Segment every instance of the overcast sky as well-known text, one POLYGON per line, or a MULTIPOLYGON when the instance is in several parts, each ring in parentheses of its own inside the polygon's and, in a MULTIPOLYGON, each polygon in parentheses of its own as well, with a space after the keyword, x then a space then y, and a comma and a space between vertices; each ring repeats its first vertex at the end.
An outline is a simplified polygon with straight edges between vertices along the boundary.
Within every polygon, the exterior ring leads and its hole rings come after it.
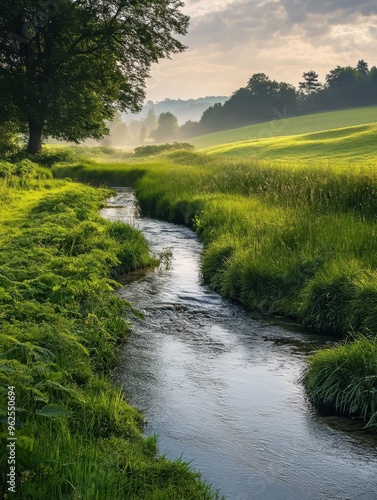
POLYGON ((377 0, 190 0, 186 0, 184 11, 192 17, 189 32, 184 41, 188 48, 184 53, 174 56, 172 60, 165 60, 154 66, 148 88, 147 98, 154 101, 166 98, 195 98, 211 95, 229 95, 235 90, 245 85, 252 74, 259 72, 267 73, 271 78, 297 85, 303 72, 313 69, 317 71, 323 81, 328 71, 337 65, 355 65, 359 59, 364 59, 371 65, 377 65, 377 0))

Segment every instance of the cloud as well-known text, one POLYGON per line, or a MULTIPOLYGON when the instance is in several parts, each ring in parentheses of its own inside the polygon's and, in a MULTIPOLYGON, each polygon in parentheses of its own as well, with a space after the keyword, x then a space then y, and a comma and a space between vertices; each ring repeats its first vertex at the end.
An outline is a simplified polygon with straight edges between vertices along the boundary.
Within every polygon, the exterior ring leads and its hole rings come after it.
POLYGON ((373 64, 377 46, 377 2, 372 0, 219 0, 211 2, 200 0, 188 0, 184 10, 192 16, 189 33, 184 42, 189 47, 186 53, 160 65, 160 83, 154 86, 153 91, 160 99, 164 97, 197 97, 207 94, 225 95, 244 85, 249 77, 255 72, 263 71, 273 78, 287 81, 296 85, 300 79, 303 71, 314 69, 324 74, 337 65, 356 64, 361 57, 373 64), (179 87, 174 87, 174 80, 179 81, 179 87))
POLYGON ((339 14, 338 22, 345 22, 349 16, 353 16, 355 14, 360 14, 363 16, 369 16, 377 13, 377 6, 375 0, 280 0, 290 19, 295 22, 302 22, 312 14, 318 14, 322 16, 326 16, 330 14, 339 14))
MULTIPOLYGON (((335 26, 344 25, 363 25, 362 17, 366 17, 376 25, 377 15, 377 3, 373 0, 362 0, 358 2, 350 0, 247 0, 238 0, 226 5, 222 10, 215 9, 202 15, 193 16, 189 38, 193 45, 197 46, 205 41, 212 43, 223 43, 232 41, 236 44, 252 39, 267 41, 281 37, 288 36, 298 29, 303 35, 307 33, 317 38, 330 32, 335 26)), ((365 28, 369 28, 369 21, 365 28)), ((200 0, 196 4, 201 4, 200 0)))

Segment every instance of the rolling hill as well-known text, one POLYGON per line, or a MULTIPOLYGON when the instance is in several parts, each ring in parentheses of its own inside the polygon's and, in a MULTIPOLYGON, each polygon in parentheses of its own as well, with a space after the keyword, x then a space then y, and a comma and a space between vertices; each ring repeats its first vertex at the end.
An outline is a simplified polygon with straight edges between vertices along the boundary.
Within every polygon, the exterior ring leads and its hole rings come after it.
POLYGON ((208 148, 242 141, 242 142, 261 139, 285 136, 295 136, 334 129, 342 129, 359 125, 377 123, 377 106, 356 108, 338 111, 319 113, 297 117, 271 121, 248 126, 204 135, 189 140, 198 149, 208 148))
POLYGON ((298 161, 308 161, 314 159, 345 161, 349 160, 366 162, 377 160, 377 123, 362 125, 333 129, 314 133, 276 137, 267 139, 259 139, 229 143, 205 149, 203 151, 210 154, 251 158, 271 159, 285 161, 289 160, 298 161))

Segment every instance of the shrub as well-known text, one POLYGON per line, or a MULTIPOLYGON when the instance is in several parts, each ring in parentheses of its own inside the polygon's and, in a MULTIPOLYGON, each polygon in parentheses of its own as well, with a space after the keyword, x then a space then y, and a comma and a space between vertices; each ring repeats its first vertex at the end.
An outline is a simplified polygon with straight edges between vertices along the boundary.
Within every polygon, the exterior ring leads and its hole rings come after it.
POLYGON ((31 155, 28 153, 26 149, 21 150, 9 157, 9 161, 16 163, 22 162, 24 160, 30 160, 44 167, 50 168, 54 165, 58 163, 71 163, 78 160, 78 155, 74 148, 45 148, 39 153, 31 155))
POLYGON ((2 123, 0 126, 0 156, 6 156, 14 153, 18 151, 20 147, 19 142, 20 138, 18 133, 14 124, 10 123, 2 123))
POLYGON ((135 148, 134 152, 134 156, 138 157, 155 155, 165 151, 178 150, 193 150, 194 146, 188 143, 181 143, 175 142, 171 144, 153 145, 143 146, 135 148))

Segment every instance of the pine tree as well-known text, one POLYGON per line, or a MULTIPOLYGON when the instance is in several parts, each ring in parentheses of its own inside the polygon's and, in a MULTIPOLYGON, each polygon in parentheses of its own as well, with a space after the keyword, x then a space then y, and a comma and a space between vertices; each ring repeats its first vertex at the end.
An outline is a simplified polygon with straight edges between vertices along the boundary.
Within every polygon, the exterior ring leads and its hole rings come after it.
POLYGON ((303 73, 303 75, 304 81, 299 83, 299 89, 304 93, 308 95, 312 95, 311 94, 316 92, 320 89, 322 85, 321 84, 318 80, 319 75, 313 70, 303 73))
POLYGON ((369 73, 369 69, 368 64, 367 62, 363 60, 359 60, 357 64, 357 70, 360 75, 364 78, 366 78, 367 77, 369 73))

